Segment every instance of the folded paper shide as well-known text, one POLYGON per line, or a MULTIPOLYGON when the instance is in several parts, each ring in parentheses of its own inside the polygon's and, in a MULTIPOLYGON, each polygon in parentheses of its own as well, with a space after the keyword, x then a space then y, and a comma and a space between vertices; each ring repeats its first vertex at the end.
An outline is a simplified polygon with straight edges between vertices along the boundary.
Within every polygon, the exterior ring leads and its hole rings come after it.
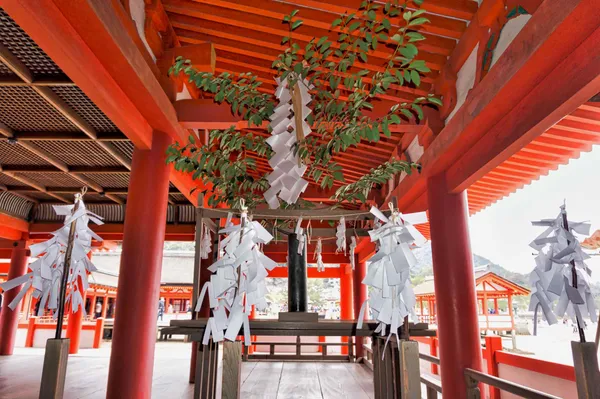
POLYGON ((413 225, 427 222, 426 212, 403 214, 394 209, 393 205, 389 204, 391 211, 390 218, 386 217, 378 208, 372 206, 371 213, 384 224, 374 227, 369 233, 372 242, 377 242, 377 251, 371 259, 368 272, 362 283, 370 287, 370 299, 362 305, 358 319, 358 328, 361 328, 367 303, 373 314, 373 318, 380 323, 376 331, 385 336, 387 326, 390 326, 390 336, 394 334, 398 335, 398 329, 402 324, 406 315, 415 320, 414 307, 416 300, 410 281, 410 268, 414 266, 417 261, 411 250, 411 246, 422 246, 427 240, 413 225))
POLYGON ((195 311, 199 311, 206 295, 212 310, 212 317, 209 318, 203 339, 203 345, 208 344, 210 337, 215 342, 220 342, 226 339, 234 342, 243 326, 245 346, 249 346, 251 342, 250 338, 249 315, 253 306, 260 311, 265 310, 267 306, 266 297, 267 291, 265 280, 268 274, 277 264, 261 252, 260 245, 269 243, 274 237, 258 222, 250 220, 243 202, 239 225, 229 224, 230 216, 225 228, 220 230, 218 234, 227 234, 221 242, 222 256, 208 268, 212 273, 210 280, 203 287, 199 296, 195 311))
POLYGON ((74 236, 70 265, 66 267, 68 275, 66 291, 66 303, 70 303, 73 314, 80 308, 85 315, 85 308, 82 293, 88 291, 88 274, 97 270, 88 257, 91 247, 91 240, 103 241, 88 226, 90 221, 99 225, 103 224, 101 217, 87 210, 80 194, 77 194, 76 205, 53 205, 54 210, 58 216, 65 216, 63 227, 52 233, 53 237, 47 241, 30 245, 29 249, 32 257, 38 257, 35 261, 29 264, 30 272, 24 275, 0 284, 1 288, 5 291, 24 285, 20 292, 8 306, 11 310, 15 309, 29 288, 33 288, 33 297, 41 300, 37 316, 42 316, 46 308, 55 312, 59 307, 59 301, 63 273, 65 269, 65 257, 72 223, 75 222, 76 230, 74 236))
POLYGON ((578 324, 580 328, 584 326, 583 318, 589 318, 593 322, 598 321, 597 310, 595 306, 590 283, 591 271, 584 261, 590 258, 582 249, 575 234, 589 236, 590 224, 585 222, 575 222, 567 219, 566 206, 562 205, 558 216, 553 219, 544 219, 532 222, 533 226, 546 227, 544 231, 529 245, 538 252, 535 259, 536 265, 529 278, 532 289, 529 311, 534 311, 537 306, 541 307, 545 318, 549 324, 557 324, 557 318, 561 318, 567 315, 578 324))
POLYGON ((264 193, 264 197, 270 208, 275 209, 279 208, 279 198, 289 204, 296 203, 301 193, 306 190, 308 183, 303 177, 308 167, 302 164, 294 147, 307 136, 311 134, 311 127, 305 120, 312 111, 308 106, 311 101, 309 90, 314 87, 306 80, 298 78, 293 87, 289 87, 289 78, 283 79, 275 78, 278 85, 275 95, 280 102, 270 117, 271 136, 266 140, 273 150, 273 154, 268 163, 274 170, 266 177, 271 187, 264 193))

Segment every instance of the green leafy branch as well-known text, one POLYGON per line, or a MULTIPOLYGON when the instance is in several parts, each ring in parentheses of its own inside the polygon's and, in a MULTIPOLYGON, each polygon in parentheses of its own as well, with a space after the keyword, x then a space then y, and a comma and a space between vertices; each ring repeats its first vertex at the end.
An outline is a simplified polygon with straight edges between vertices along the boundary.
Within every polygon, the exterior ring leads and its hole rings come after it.
POLYGON ((366 202, 370 192, 374 187, 378 187, 386 183, 397 174, 403 172, 409 175, 415 170, 420 170, 420 165, 415 163, 411 163, 399 160, 391 160, 373 169, 367 174, 358 179, 356 182, 348 184, 338 189, 332 199, 339 201, 348 201, 354 203, 358 202, 362 203, 366 202))
MULTIPOLYGON (((343 15, 332 22, 333 40, 328 37, 314 38, 305 46, 300 46, 294 38, 294 31, 304 24, 296 10, 285 16, 283 22, 288 25, 289 35, 281 40, 288 48, 274 60, 272 66, 282 80, 287 78, 289 87, 306 79, 314 86, 310 106, 313 111, 308 120, 314 132, 294 146, 294 151, 308 167, 307 175, 323 187, 331 188, 338 183, 345 183, 343 169, 333 159, 350 148, 358 146, 361 141, 378 142, 382 136, 391 137, 393 126, 424 118, 424 107, 442 105, 441 100, 431 94, 418 97, 411 101, 393 104, 385 114, 375 117, 369 115, 374 108, 374 100, 383 97, 391 90, 397 90, 403 86, 420 87, 422 77, 431 71, 423 60, 419 60, 417 43, 426 39, 417 29, 429 22, 424 16, 425 10, 410 10, 396 0, 389 0, 384 5, 371 0, 362 1, 358 12, 343 15), (378 48, 390 48, 390 53, 381 66, 369 63, 369 59, 378 48)), ((259 176, 255 160, 247 155, 270 157, 270 148, 262 139, 236 131, 232 128, 225 131, 212 131, 210 142, 203 146, 173 146, 169 158, 179 170, 194 171, 194 177, 214 186, 213 202, 223 201, 230 204, 241 196, 250 204, 261 202, 259 191, 269 188, 264 176, 259 176)), ((232 112, 259 127, 272 115, 275 104, 273 96, 260 91, 261 83, 255 75, 248 73, 235 75, 224 72, 217 76, 210 73, 196 71, 189 61, 178 58, 169 72, 173 74, 184 73, 202 92, 211 94, 216 102, 226 102, 231 106, 232 112)), ((386 181, 397 173, 404 171, 408 173, 416 166, 405 162, 393 160, 382 165, 353 183, 340 187, 335 194, 336 200, 364 201, 373 187, 386 181)), ((413 0, 413 4, 420 5, 423 0, 413 0)))
POLYGON ((270 156, 272 151, 262 136, 255 136, 250 133, 241 136, 233 127, 225 130, 214 130, 210 132, 208 144, 198 145, 195 136, 190 135, 188 144, 182 146, 178 143, 171 145, 167 151, 167 163, 174 163, 175 170, 191 173, 194 180, 202 180, 205 187, 201 194, 209 195, 208 202, 210 206, 215 206, 221 203, 226 203, 232 208, 240 208, 240 199, 244 199, 247 206, 252 208, 264 201, 262 193, 270 187, 265 177, 258 174, 256 162, 254 158, 247 156, 250 151, 260 157, 270 156))

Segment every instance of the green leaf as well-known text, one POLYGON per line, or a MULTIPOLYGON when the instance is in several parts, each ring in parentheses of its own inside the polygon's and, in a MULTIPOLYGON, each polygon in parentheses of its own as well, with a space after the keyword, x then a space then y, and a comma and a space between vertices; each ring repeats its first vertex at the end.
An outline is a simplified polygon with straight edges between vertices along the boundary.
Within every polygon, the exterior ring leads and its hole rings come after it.
POLYGON ((336 27, 342 23, 342 19, 340 18, 333 20, 331 27, 336 27))
POLYGON ((417 113, 419 120, 422 120, 424 116, 423 114, 422 107, 417 104, 412 104, 411 106, 417 113))
POLYGON ((410 21, 408 25, 411 26, 420 25, 431 22, 426 18, 424 17, 420 17, 422 18, 417 18, 410 21))
POLYGON ((190 134, 188 138, 189 142, 193 144, 197 143, 196 142, 196 139, 194 135, 192 134, 190 134))
POLYGON ((291 15, 292 17, 296 15, 299 11, 299 9, 295 9, 290 13, 290 17, 291 15))
POLYGON ((297 20, 293 22, 291 26, 291 29, 294 30, 296 29, 303 24, 303 21, 301 20, 297 20))
POLYGON ((345 182, 344 176, 342 172, 340 171, 336 171, 334 172, 333 173, 333 178, 338 181, 343 182, 345 182))
POLYGON ((428 100, 431 103, 436 105, 441 106, 443 105, 442 101, 438 98, 434 97, 428 97, 427 101, 428 100))
POLYGON ((373 10, 369 10, 367 13, 367 15, 369 19, 369 20, 374 21, 376 18, 376 12, 373 10))
POLYGON ((412 70, 411 73, 411 78, 414 84, 418 87, 420 84, 420 77, 419 73, 415 70, 412 70))
POLYGON ((354 31, 360 26, 361 22, 357 21, 353 22, 348 28, 349 32, 353 32, 354 31))
POLYGON ((401 119, 397 114, 393 114, 391 115, 390 116, 390 121, 395 124, 401 124, 401 119))
POLYGON ((392 40, 399 43, 402 41, 402 35, 398 34, 394 34, 391 39, 392 40))

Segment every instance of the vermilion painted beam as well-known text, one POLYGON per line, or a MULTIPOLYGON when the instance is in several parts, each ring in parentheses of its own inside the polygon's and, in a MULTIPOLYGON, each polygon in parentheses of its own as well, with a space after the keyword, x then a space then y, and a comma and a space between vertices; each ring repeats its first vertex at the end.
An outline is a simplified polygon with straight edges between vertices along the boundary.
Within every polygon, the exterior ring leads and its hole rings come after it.
MULTIPOLYGON (((308 267, 307 272, 308 278, 340 278, 340 269, 337 267, 325 268, 325 270, 321 272, 318 271, 316 267, 308 267)), ((288 267, 277 267, 268 272, 268 277, 275 278, 288 278, 288 267)))
MULTIPOLYGON (((342 254, 322 253, 323 262, 326 264, 338 264, 342 263, 349 262, 349 256, 342 254)), ((266 252, 264 253, 274 261, 278 263, 287 263, 287 253, 278 253, 266 252)), ((310 264, 316 261, 314 258, 314 253, 309 251, 307 261, 310 264)))
MULTIPOLYGON (((231 114, 231 107, 227 104, 223 103, 219 104, 210 99, 189 99, 176 101, 174 105, 179 123, 184 127, 190 129, 226 129, 234 125, 238 129, 255 129, 259 128, 266 129, 268 125, 265 121, 262 126, 250 125, 239 116, 231 114)), ((415 132, 422 128, 421 126, 413 123, 405 123, 400 125, 390 126, 390 131, 399 133, 404 132, 415 132)), ((377 103, 382 105, 386 112, 393 103, 381 101, 377 103)), ((377 117, 380 113, 367 114, 373 117, 377 117)))
POLYGON ((406 177, 395 192, 399 207, 406 211, 426 209, 425 178, 450 168, 448 181, 453 190, 459 191, 474 182, 486 172, 491 170, 503 160, 508 158, 524 145, 586 100, 581 97, 591 98, 593 91, 599 92, 599 63, 594 61, 595 51, 598 47, 600 19, 595 1, 557 0, 543 3, 487 75, 470 93, 465 103, 427 150, 420 160, 423 166, 423 174, 406 177))
MULTIPOLYGON (((263 246, 263 253, 280 253, 287 254, 288 252, 287 242, 281 242, 273 243, 273 242, 263 246)), ((337 246, 326 241, 322 242, 322 254, 335 254, 336 252, 337 246)), ((314 252, 316 248, 316 244, 314 243, 308 245, 307 251, 309 254, 314 252)))
MULTIPOLYGON (((205 4, 185 2, 177 0, 165 0, 165 9, 170 13, 177 13, 217 22, 221 22, 240 27, 261 31, 282 37, 288 35, 287 29, 281 22, 284 16, 297 7, 286 5, 282 3, 270 1, 257 7, 257 3, 250 0, 239 0, 235 2, 231 1, 207 0, 214 4, 205 4), (270 11, 278 8, 274 13, 270 11), (285 11, 280 9, 285 6, 285 11)), ((304 20, 304 24, 294 31, 294 36, 301 40, 308 41, 314 37, 330 36, 331 23, 336 16, 315 10, 303 9, 303 15, 298 17, 304 20)), ((447 47, 452 45, 451 40, 427 34, 428 40, 416 44, 421 50, 421 54, 428 54, 424 51, 436 51, 435 45, 445 46, 444 50, 447 51, 447 47)), ((444 57, 430 52, 429 56, 441 59, 440 66, 445 62, 444 57)), ((462 32, 460 27, 453 35, 459 37, 462 32)))
MULTIPOLYGON (((430 12, 440 15, 448 16, 469 21, 473 16, 477 10, 477 5, 475 2, 459 0, 428 0, 423 8, 430 12)), ((356 11, 361 4, 361 0, 345 0, 342 6, 338 0, 291 0, 289 3, 295 4, 342 14, 346 12, 350 13, 356 11)), ((410 2, 408 6, 413 6, 410 2)))

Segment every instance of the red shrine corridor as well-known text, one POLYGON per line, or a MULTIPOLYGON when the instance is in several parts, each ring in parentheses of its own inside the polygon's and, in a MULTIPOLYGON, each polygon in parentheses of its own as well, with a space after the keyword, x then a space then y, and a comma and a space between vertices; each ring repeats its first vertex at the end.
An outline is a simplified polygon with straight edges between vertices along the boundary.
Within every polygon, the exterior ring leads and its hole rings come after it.
MULTIPOLYGON (((288 399, 293 398, 322 399, 373 399, 372 372, 361 364, 341 363, 291 362, 248 362, 242 364, 242 377, 241 398, 288 399)), ((157 342, 156 347, 152 391, 152 399, 184 399, 193 397, 193 385, 188 383, 190 355, 190 345, 179 342, 157 342)), ((79 354, 70 356, 68 365, 64 399, 105 399, 111 345, 105 343, 101 349, 81 349, 79 354)), ((37 398, 43 363, 44 350, 39 348, 15 348, 15 356, 0 357, 0 398, 21 399, 37 398)))

